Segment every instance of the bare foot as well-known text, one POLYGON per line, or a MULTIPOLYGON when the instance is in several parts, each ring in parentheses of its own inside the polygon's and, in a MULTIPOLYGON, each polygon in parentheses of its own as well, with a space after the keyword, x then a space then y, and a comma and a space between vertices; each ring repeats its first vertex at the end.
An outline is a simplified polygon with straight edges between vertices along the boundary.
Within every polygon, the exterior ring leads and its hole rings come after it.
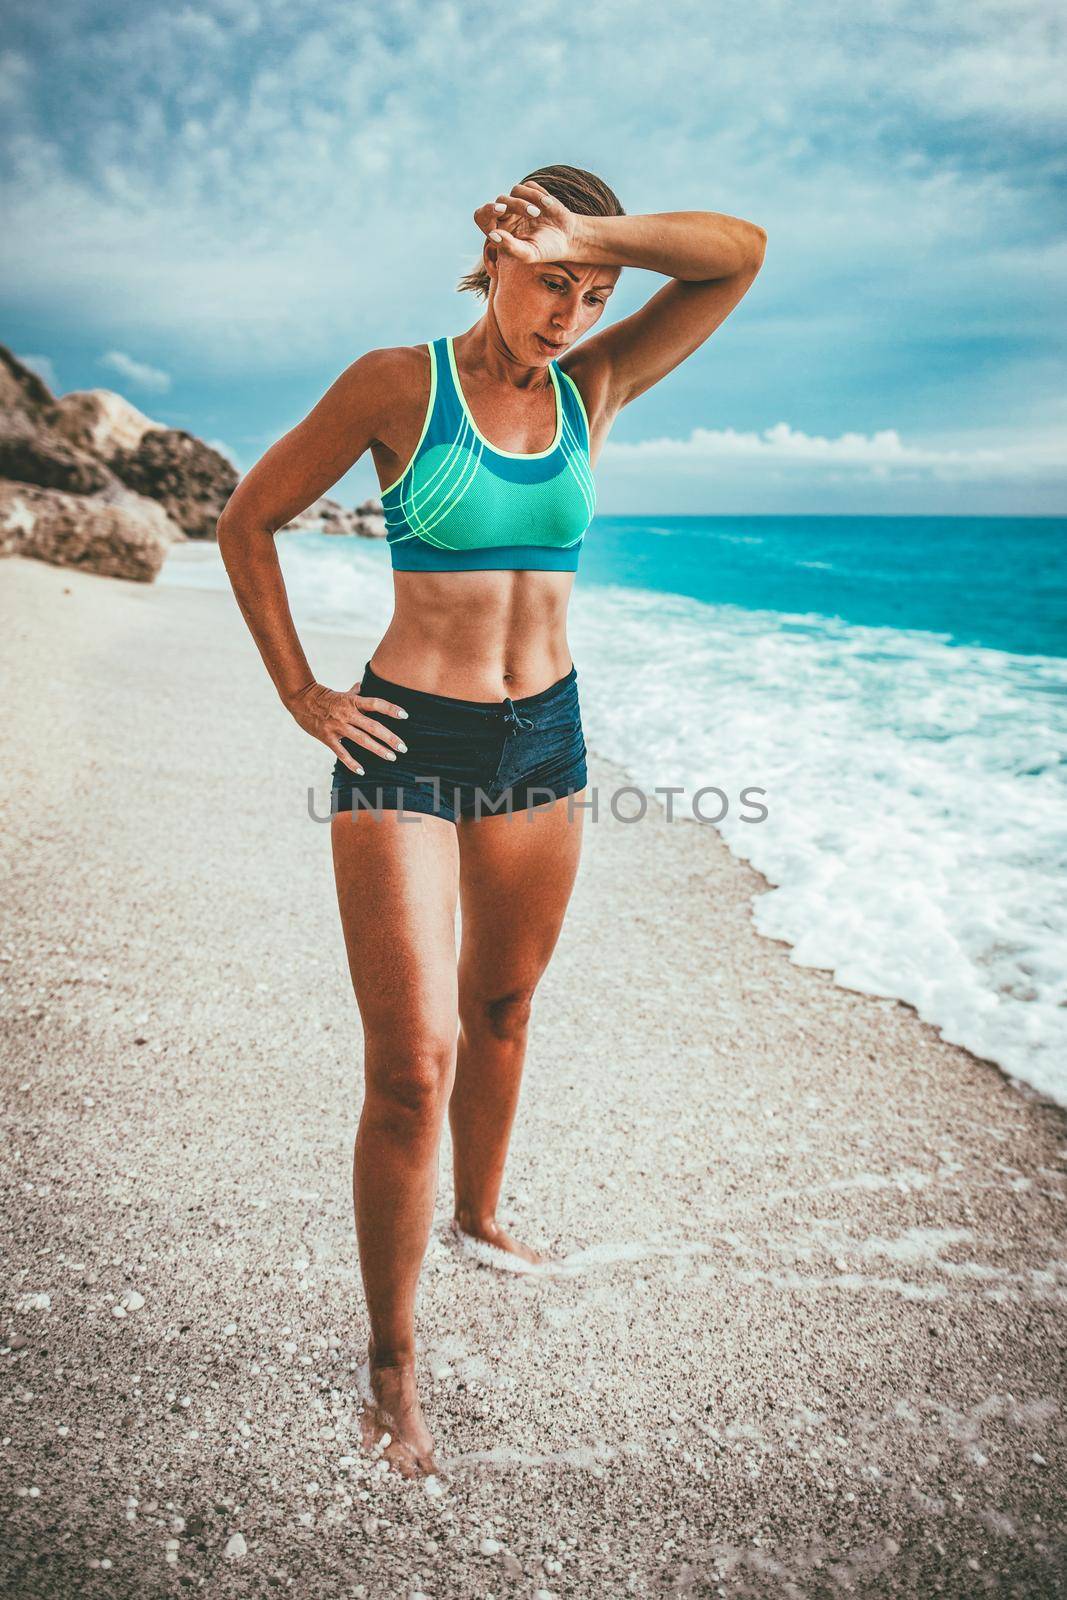
POLYGON ((463 1250, 486 1264, 495 1266, 502 1270, 522 1272, 549 1269, 552 1264, 549 1258, 513 1238, 493 1220, 476 1222, 472 1219, 453 1217, 451 1227, 453 1237, 463 1250))
POLYGON ((414 1362, 375 1365, 372 1341, 368 1347, 368 1360, 358 1369, 362 1402, 361 1429, 363 1447, 369 1453, 385 1460, 405 1477, 441 1476, 434 1457, 434 1442, 424 1419, 418 1398, 414 1362))

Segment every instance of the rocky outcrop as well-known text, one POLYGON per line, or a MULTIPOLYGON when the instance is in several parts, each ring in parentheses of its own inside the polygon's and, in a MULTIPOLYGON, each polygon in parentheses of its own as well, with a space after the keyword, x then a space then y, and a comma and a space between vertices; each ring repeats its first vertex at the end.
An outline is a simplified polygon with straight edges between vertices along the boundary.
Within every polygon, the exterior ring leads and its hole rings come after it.
POLYGON ((49 415, 54 400, 46 384, 0 345, 0 478, 16 480, 81 494, 92 494, 103 488, 111 475, 105 465, 92 454, 52 428, 49 415))
MULTIPOLYGON (((161 427, 122 397, 106 390, 73 391, 42 408, 39 422, 81 458, 95 459, 110 480, 118 480, 134 493, 161 505, 176 529, 190 538, 214 538, 219 515, 239 481, 237 471, 223 455, 188 432, 161 427)), ((0 455, 0 475, 44 483, 53 481, 4 469, 0 455)), ((94 492, 103 486, 99 483, 77 492, 94 492)), ((75 487, 57 483, 57 487, 75 487)))
POLYGON ((107 461, 120 450, 135 450, 146 432, 159 426, 123 397, 109 390, 96 389, 85 391, 73 391, 60 397, 46 407, 45 416, 50 428, 77 448, 107 461))
POLYGON ((327 497, 322 497, 286 526, 285 532, 313 528, 331 535, 351 535, 375 538, 384 537, 386 532, 384 516, 380 502, 370 498, 352 510, 327 497))
POLYGON ((61 565, 74 565, 106 575, 150 582, 158 573, 170 545, 187 537, 181 525, 157 498, 134 491, 113 468, 114 458, 137 448, 156 425, 119 396, 106 391, 77 392, 56 400, 41 379, 0 345, 0 555, 17 553, 61 565))
POLYGON ((99 574, 149 582, 155 578, 173 542, 165 512, 148 501, 140 505, 111 503, 99 496, 81 496, 22 483, 0 481, 0 555, 16 554, 34 557, 57 565, 81 567, 99 574))
MULTIPOLYGON (((214 540, 218 521, 240 478, 225 456, 188 432, 160 426, 121 396, 104 389, 74 391, 56 399, 44 382, 0 345, 0 554, 18 552, 61 564, 74 564, 112 575, 151 580, 159 570, 169 544, 186 538, 214 540)), ((371 500, 351 511, 325 496, 287 526, 291 529, 316 527, 330 533, 383 537, 386 529, 379 502, 371 500)))
POLYGON ((104 465, 87 453, 77 449, 47 427, 18 414, 0 417, 0 479, 14 480, 88 496, 104 488, 112 475, 104 465))
POLYGON ((160 503, 170 517, 190 538, 215 538, 217 520, 239 481, 237 471, 223 455, 185 431, 154 427, 144 433, 135 447, 118 449, 108 457, 111 469, 130 489, 160 503))

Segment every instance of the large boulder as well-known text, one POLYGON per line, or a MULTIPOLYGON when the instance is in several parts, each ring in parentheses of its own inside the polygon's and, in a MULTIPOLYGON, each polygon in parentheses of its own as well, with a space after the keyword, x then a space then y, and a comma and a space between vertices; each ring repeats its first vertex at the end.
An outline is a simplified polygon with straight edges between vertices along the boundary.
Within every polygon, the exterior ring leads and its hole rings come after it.
POLYGON ((120 450, 136 450, 147 430, 158 429, 159 424, 146 416, 121 395, 105 389, 73 391, 58 398, 45 409, 45 419, 54 432, 64 437, 70 444, 107 462, 120 450))
POLYGON ((53 396, 44 382, 0 344, 0 414, 6 418, 18 414, 36 419, 53 401, 53 396))
POLYGON ((0 555, 16 554, 34 557, 57 565, 78 567, 103 575, 151 582, 156 576, 172 543, 159 508, 148 503, 113 504, 97 496, 83 496, 16 482, 0 482, 0 555))
POLYGON ((85 494, 92 493, 103 487, 111 476, 106 466, 87 451, 53 429, 48 418, 54 400, 46 384, 4 347, 0 345, 0 477, 85 494))
POLYGON ((130 489, 117 478, 113 478, 93 499, 130 512, 142 522, 154 527, 168 543, 185 542, 187 537, 182 529, 170 518, 162 505, 130 489))
POLYGON ((111 469, 130 489, 159 502, 173 521, 191 538, 215 538, 217 521, 238 483, 238 472, 224 456, 186 431, 154 427, 144 432, 136 446, 117 449, 108 457, 111 469))
POLYGON ((87 495, 103 489, 113 476, 105 465, 86 452, 74 447, 40 420, 17 413, 0 416, 0 478, 87 495))

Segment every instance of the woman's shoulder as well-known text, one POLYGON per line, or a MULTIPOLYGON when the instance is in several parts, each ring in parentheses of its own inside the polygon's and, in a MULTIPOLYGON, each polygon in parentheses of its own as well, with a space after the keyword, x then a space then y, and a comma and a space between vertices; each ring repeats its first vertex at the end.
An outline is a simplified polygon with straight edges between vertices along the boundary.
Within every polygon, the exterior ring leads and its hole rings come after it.
POLYGON ((409 381, 417 384, 427 376, 430 363, 428 343, 413 345, 378 347, 367 351, 353 361, 347 371, 360 381, 380 385, 384 391, 395 393, 398 388, 403 389, 409 381))
POLYGON ((392 482, 410 458, 421 435, 431 392, 431 356, 427 341, 422 344, 382 347, 365 352, 349 370, 358 373, 360 387, 373 392, 375 421, 372 453, 383 484, 392 482))
POLYGON ((351 362, 341 375, 338 382, 352 410, 368 420, 376 437, 388 436, 397 430, 405 431, 409 417, 420 416, 426 404, 431 382, 429 353, 426 343, 419 345, 378 347, 366 351, 351 362))

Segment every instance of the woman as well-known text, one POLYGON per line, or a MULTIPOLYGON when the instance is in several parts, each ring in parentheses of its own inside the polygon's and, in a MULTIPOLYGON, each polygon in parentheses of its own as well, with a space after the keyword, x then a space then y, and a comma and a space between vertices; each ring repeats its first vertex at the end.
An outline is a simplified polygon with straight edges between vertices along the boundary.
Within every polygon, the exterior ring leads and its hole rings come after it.
POLYGON ((691 355, 741 300, 762 264, 766 234, 755 223, 704 210, 627 217, 612 190, 588 171, 561 165, 541 168, 473 213, 484 236, 481 265, 459 283, 487 300, 483 316, 462 335, 415 346, 373 349, 352 362, 303 421, 274 445, 240 483, 219 521, 219 543, 238 601, 281 698, 300 726, 334 752, 332 843, 340 915, 365 1042, 365 1099, 354 1150, 354 1217, 371 1330, 364 1379, 363 1437, 405 1475, 434 1472, 433 1443, 418 1402, 413 1306, 433 1218, 440 1132, 447 1107, 454 1146, 455 1236, 485 1258, 524 1271, 542 1257, 498 1226, 496 1210, 523 1068, 531 1001, 557 940, 579 862, 586 769, 576 670, 567 642, 566 615, 581 544, 595 504, 591 473, 617 413, 691 355), (354 689, 337 692, 316 681, 294 629, 272 536, 337 481, 369 448, 379 477, 394 576, 395 613, 354 689), (625 265, 662 273, 670 280, 639 309, 591 337, 625 265), (454 937, 457 900, 463 924, 458 958, 454 937))

